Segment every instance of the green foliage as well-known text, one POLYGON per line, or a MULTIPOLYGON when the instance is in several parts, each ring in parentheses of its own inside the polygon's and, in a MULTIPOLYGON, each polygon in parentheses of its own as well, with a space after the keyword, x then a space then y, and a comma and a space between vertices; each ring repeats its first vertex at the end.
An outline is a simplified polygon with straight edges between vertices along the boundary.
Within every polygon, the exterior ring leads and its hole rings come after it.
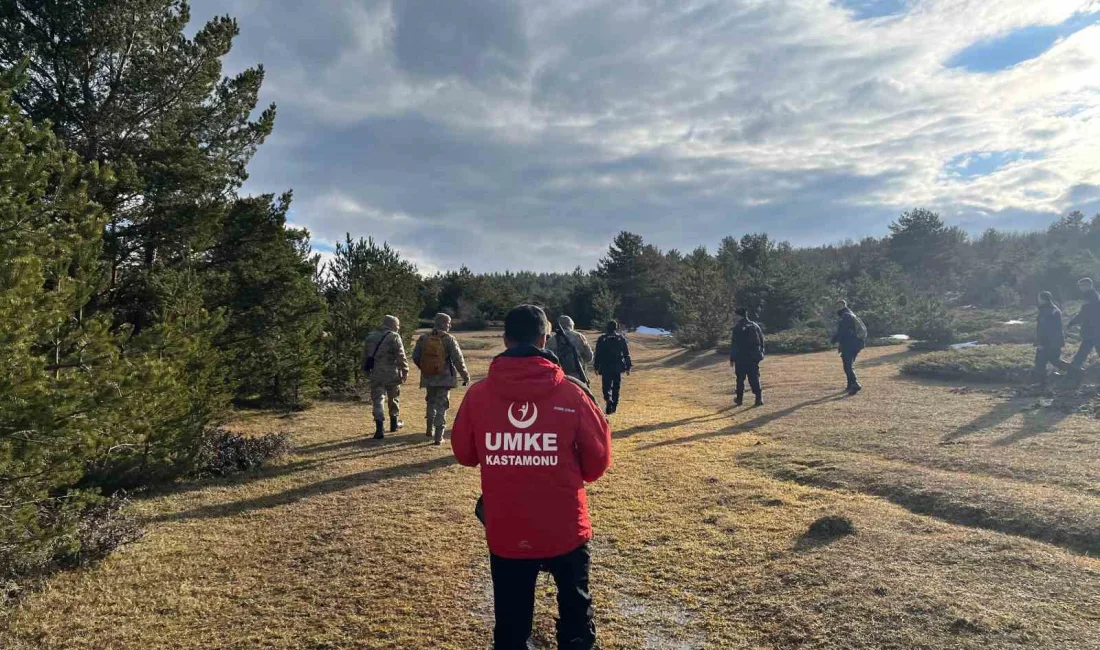
POLYGON ((924 295, 915 298, 908 303, 906 310, 906 315, 908 323, 907 333, 911 338, 936 345, 947 345, 953 342, 955 338, 955 326, 953 318, 941 301, 932 296, 924 295))
POLYGON ((676 279, 673 296, 675 313, 678 321, 676 337, 681 344, 694 349, 712 349, 723 337, 727 336, 730 323, 730 312, 725 300, 726 294, 721 268, 717 260, 709 255, 705 248, 698 248, 684 259, 681 270, 676 279))
POLYGON ((289 194, 276 201, 272 195, 238 200, 230 211, 211 257, 212 278, 206 302, 222 306, 227 311, 227 325, 218 338, 217 347, 225 353, 238 400, 257 400, 262 404, 293 408, 302 406, 318 390, 322 369, 321 336, 325 321, 325 304, 315 282, 319 258, 311 253, 307 231, 286 229, 286 214, 291 201, 289 194))
POLYGON ((617 235, 604 258, 600 260, 597 272, 620 302, 615 315, 625 324, 633 326, 643 325, 670 329, 675 324, 671 306, 672 287, 679 269, 678 254, 674 251, 667 256, 654 246, 645 244, 642 236, 624 231, 617 235))
POLYGON ((354 389, 362 380, 360 366, 363 341, 370 332, 379 328, 385 315, 395 315, 401 320, 403 337, 409 341, 423 307, 421 281, 415 265, 401 258, 400 254, 386 244, 378 245, 371 239, 354 240, 348 234, 345 242, 337 244, 333 259, 327 266, 322 290, 328 313, 325 344, 324 384, 332 392, 344 392, 354 389))
POLYGON ((915 358, 904 363, 901 368, 902 373, 910 376, 946 380, 961 380, 979 382, 1021 382, 1029 379, 1034 357, 1034 347, 1025 345, 997 345, 935 352, 915 358))
POLYGON ((888 246, 890 258, 900 265, 902 269, 911 274, 914 283, 923 288, 934 288, 940 283, 950 280, 962 261, 961 253, 967 241, 966 233, 959 228, 946 226, 937 213, 919 208, 902 214, 897 221, 890 226, 891 233, 888 246))

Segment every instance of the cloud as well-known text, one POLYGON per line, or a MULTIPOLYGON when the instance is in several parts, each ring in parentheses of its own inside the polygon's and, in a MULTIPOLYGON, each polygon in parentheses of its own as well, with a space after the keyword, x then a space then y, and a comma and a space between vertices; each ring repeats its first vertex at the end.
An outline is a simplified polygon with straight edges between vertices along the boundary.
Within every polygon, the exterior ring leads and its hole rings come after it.
POLYGON ((326 0, 279 5, 253 0, 195 0, 193 14, 199 19, 228 11, 239 18, 243 34, 228 63, 231 69, 263 61, 268 74, 263 99, 280 105, 276 132, 251 165, 248 192, 295 191, 294 219, 326 243, 341 240, 345 232, 387 241, 426 268, 526 268, 564 270, 593 265, 618 230, 635 230, 664 248, 715 247, 724 235, 764 230, 800 245, 883 233, 902 210, 927 205, 969 229, 1039 227, 1094 196, 1071 188, 1100 186, 1094 148, 1100 125, 1100 25, 1087 26, 1060 39, 1039 55, 1004 70, 980 74, 948 66, 959 51, 1037 25, 1058 25, 1100 7, 1096 2, 1069 0, 987 2, 980 0, 689 0, 669 4, 630 0, 326 0))

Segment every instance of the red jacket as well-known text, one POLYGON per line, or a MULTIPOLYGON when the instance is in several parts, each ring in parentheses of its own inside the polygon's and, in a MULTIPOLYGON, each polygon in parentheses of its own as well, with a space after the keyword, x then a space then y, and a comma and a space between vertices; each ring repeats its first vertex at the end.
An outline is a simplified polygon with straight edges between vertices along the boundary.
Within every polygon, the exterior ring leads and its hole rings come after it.
POLYGON ((561 368, 531 346, 526 350, 512 350, 492 361, 487 379, 470 387, 459 409, 452 430, 452 449, 459 463, 471 467, 480 465, 487 540, 492 554, 509 559, 545 559, 569 553, 587 542, 592 535, 584 483, 598 480, 610 466, 611 434, 607 421, 588 392, 566 378, 561 368))

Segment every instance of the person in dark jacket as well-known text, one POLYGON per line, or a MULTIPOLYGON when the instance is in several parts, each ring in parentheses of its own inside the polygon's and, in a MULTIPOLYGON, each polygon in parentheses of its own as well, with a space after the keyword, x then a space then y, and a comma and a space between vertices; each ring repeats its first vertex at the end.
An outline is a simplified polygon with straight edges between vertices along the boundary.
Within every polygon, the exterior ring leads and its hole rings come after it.
POLYGON ((1062 313, 1053 300, 1052 294, 1046 290, 1039 294, 1039 311, 1037 320, 1036 343, 1036 352, 1034 370, 1034 377, 1036 382, 1041 385, 1045 385, 1047 381, 1047 366, 1052 365, 1060 369, 1065 369, 1069 366, 1061 358, 1061 352, 1065 343, 1062 313))
POLYGON ((1080 382, 1084 365, 1093 349, 1100 351, 1100 293, 1095 289, 1093 281, 1089 278, 1083 278, 1078 283, 1078 287, 1084 295, 1085 303, 1079 312, 1069 323, 1068 327, 1080 326, 1080 333, 1082 341, 1079 349, 1071 363, 1071 371, 1075 381, 1080 382))
POLYGON ((859 318, 849 307, 847 301, 842 299, 837 302, 839 323, 831 342, 838 345, 838 350, 842 358, 843 367, 847 378, 847 391, 850 395, 854 395, 863 389, 854 371, 854 364, 859 354, 866 346, 867 331, 865 326, 859 318))
POLYGON ((730 365, 735 368, 736 380, 736 391, 735 406, 742 406, 746 379, 749 383, 755 398, 755 406, 763 406, 759 366, 765 355, 765 344, 763 332, 759 325, 748 318, 748 311, 744 308, 736 308, 736 322, 733 328, 731 338, 730 365))
POLYGON ((616 413, 619 402, 623 373, 629 374, 632 366, 628 342, 624 336, 619 333, 619 323, 613 320, 607 324, 605 332, 598 340, 593 358, 593 365, 596 372, 601 376, 603 397, 606 404, 605 413, 609 415, 616 413))

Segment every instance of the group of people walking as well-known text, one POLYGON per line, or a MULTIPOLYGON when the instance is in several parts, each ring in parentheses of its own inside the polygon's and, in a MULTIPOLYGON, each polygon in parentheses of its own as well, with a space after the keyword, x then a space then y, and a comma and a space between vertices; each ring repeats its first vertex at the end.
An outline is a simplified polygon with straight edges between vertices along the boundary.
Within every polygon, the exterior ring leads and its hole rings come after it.
MULTIPOLYGON (((492 361, 486 379, 470 387, 458 411, 451 437, 452 451, 460 464, 480 468, 482 491, 475 513, 486 528, 495 611, 494 650, 525 650, 531 634, 537 578, 542 571, 550 573, 558 586, 558 648, 575 650, 590 650, 596 643, 594 612, 589 588, 592 529, 584 484, 597 481, 611 464, 611 432, 607 417, 617 411, 622 375, 631 371, 630 347, 615 321, 609 323, 593 349, 568 316, 558 318, 558 331, 552 332, 542 308, 522 304, 506 315, 504 333, 505 351, 492 361), (605 406, 602 412, 589 387, 588 365, 601 377, 605 406)), ((451 317, 439 313, 430 332, 419 336, 411 356, 421 372, 421 387, 427 389, 427 435, 440 445, 444 435, 450 390, 471 380, 459 344, 450 333, 451 317)), ((376 438, 383 438, 387 408, 390 432, 400 429, 400 389, 409 372, 398 319, 387 315, 381 329, 366 337, 363 365, 370 382, 376 438)), ((1092 350, 1100 350, 1100 294, 1088 278, 1079 282, 1086 304, 1068 326, 1081 326, 1082 345, 1072 363, 1061 360, 1065 340, 1061 312, 1047 291, 1040 295, 1035 369, 1045 382, 1047 364, 1078 374, 1092 350)), ((758 407, 764 403, 759 368, 767 350, 764 332, 744 308, 738 308, 731 336, 730 363, 736 374, 736 406, 742 406, 747 383, 758 407)), ((832 339, 840 354, 849 396, 862 391, 854 364, 867 343, 867 327, 843 299, 837 303, 837 327, 832 339)))
POLYGON ((1054 366, 1056 370, 1068 372, 1072 381, 1080 383, 1085 362, 1093 351, 1100 351, 1100 294, 1091 278, 1082 278, 1077 284, 1085 302, 1080 311, 1067 325, 1063 325, 1062 313, 1049 291, 1039 293, 1039 310, 1036 335, 1036 353, 1033 374, 1035 382, 1041 386, 1046 386, 1048 379, 1048 366, 1054 366), (1073 359, 1069 363, 1062 359, 1062 351, 1065 346, 1065 329, 1080 326, 1081 343, 1073 359))
MULTIPOLYGON (((755 398, 754 405, 758 407, 764 404, 760 373, 760 365, 765 357, 766 344, 764 332, 760 325, 750 319, 746 308, 738 307, 735 311, 735 323, 732 330, 729 363, 735 369, 736 382, 734 406, 743 406, 746 381, 755 398)), ((831 342, 838 347, 847 381, 846 391, 850 395, 855 395, 863 389, 855 373, 855 361, 867 343, 868 332, 864 323, 849 307, 846 300, 840 299, 837 305, 838 325, 831 342)))
MULTIPOLYGON (((546 347, 567 376, 589 386, 588 367, 601 377, 606 415, 614 414, 618 410, 623 374, 629 374, 632 364, 627 339, 620 333, 618 321, 610 321, 593 350, 584 334, 576 331, 573 320, 567 315, 558 319, 559 328, 546 342, 546 347)), ((420 371, 420 387, 426 391, 426 436, 441 446, 446 430, 446 415, 450 405, 450 391, 459 385, 468 386, 470 377, 459 342, 450 332, 452 320, 448 314, 441 313, 434 316, 432 330, 418 337, 411 355, 412 361, 420 371)), ((374 439, 384 439, 386 431, 386 417, 388 413, 390 434, 404 428, 404 422, 400 419, 402 387, 409 377, 409 362, 400 333, 400 319, 388 314, 383 320, 381 328, 369 334, 364 341, 362 367, 367 378, 375 427, 374 439)))

